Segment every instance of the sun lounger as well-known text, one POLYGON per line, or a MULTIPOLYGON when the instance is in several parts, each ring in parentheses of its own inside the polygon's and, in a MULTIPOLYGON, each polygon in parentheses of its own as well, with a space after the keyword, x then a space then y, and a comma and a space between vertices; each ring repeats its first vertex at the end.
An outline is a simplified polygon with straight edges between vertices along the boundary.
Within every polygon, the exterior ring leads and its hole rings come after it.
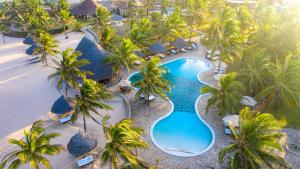
POLYGON ((171 53, 173 54, 177 54, 177 51, 173 49, 174 50, 170 50, 171 53))
POLYGON ((186 52, 187 50, 183 48, 181 48, 180 51, 182 52, 186 52))
MULTIPOLYGON (((155 99, 155 96, 151 94, 150 93, 149 100, 150 101, 155 99)), ((141 98, 145 98, 144 94, 141 94, 140 96, 141 98)))
POLYGON ((224 126, 224 130, 225 134, 230 135, 232 134, 230 128, 226 126, 224 126))
POLYGON ((80 167, 82 167, 93 162, 93 157, 94 156, 90 155, 86 157, 77 161, 77 165, 80 167))
POLYGON ((65 117, 58 120, 63 124, 66 123, 71 120, 72 115, 69 115, 65 117))
POLYGON ((34 63, 39 62, 42 60, 38 57, 34 57, 30 59, 30 63, 34 63))
POLYGON ((140 65, 141 63, 141 61, 135 61, 135 64, 140 65))
POLYGON ((159 54, 158 55, 160 58, 164 58, 166 56, 163 54, 159 54))

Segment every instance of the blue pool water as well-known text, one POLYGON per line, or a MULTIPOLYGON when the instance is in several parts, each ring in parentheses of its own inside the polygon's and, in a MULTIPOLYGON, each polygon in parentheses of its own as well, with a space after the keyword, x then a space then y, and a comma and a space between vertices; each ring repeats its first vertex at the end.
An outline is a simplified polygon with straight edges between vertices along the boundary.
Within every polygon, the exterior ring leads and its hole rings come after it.
MULTIPOLYGON (((211 66, 208 62, 199 59, 191 58, 181 58, 162 65, 170 71, 165 75, 167 79, 173 83, 173 85, 171 92, 167 94, 173 105, 173 110, 167 115, 157 120, 152 126, 151 135, 152 139, 156 146, 166 153, 178 156, 185 156, 185 157, 198 155, 208 150, 212 145, 214 141, 214 135, 211 129, 197 114, 195 108, 195 104, 200 94, 200 90, 205 84, 198 81, 197 75, 201 72, 208 70, 211 66)), ((133 83, 141 79, 141 75, 137 72, 128 79, 133 83)))

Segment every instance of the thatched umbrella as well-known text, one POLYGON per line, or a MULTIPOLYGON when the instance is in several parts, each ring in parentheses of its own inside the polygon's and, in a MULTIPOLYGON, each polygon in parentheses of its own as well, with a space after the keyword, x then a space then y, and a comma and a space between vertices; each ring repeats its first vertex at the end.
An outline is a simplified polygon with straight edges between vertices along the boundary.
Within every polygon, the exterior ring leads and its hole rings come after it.
POLYGON ((173 42, 172 41, 171 45, 177 48, 184 48, 188 47, 187 41, 186 43, 185 40, 182 38, 178 38, 173 42))
POLYGON ((148 48, 149 51, 154 54, 163 54, 167 52, 166 48, 160 43, 158 42, 152 45, 148 48))
POLYGON ((86 133, 82 134, 83 133, 77 133, 71 138, 67 146, 67 148, 70 154, 74 155, 75 157, 79 157, 85 154, 90 152, 96 148, 97 144, 97 140, 91 135, 86 133))
POLYGON ((63 95, 57 99, 54 103, 51 109, 51 112, 55 114, 60 115, 70 112, 73 110, 69 103, 65 100, 64 96, 63 95))

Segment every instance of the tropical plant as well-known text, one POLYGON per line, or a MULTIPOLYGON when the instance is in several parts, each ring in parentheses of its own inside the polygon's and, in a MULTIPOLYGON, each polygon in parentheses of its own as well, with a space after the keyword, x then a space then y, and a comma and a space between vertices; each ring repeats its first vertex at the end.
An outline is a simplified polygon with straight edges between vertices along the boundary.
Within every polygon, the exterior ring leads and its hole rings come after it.
POLYGON ((89 61, 84 59, 78 61, 78 57, 82 54, 81 53, 71 48, 68 48, 62 52, 62 59, 60 60, 52 59, 56 66, 55 69, 56 71, 52 74, 48 76, 48 80, 58 77, 60 79, 58 79, 56 87, 58 91, 61 91, 64 86, 65 88, 65 93, 68 98, 68 88, 70 87, 76 90, 79 90, 79 79, 83 79, 87 77, 85 76, 92 73, 81 70, 79 68, 89 63, 89 61))
POLYGON ((119 75, 123 66, 127 69, 128 73, 135 65, 135 61, 139 60, 139 58, 135 53, 135 52, 138 48, 134 45, 130 39, 123 39, 120 46, 113 50, 112 54, 107 58, 106 62, 107 62, 113 65, 113 71, 119 75))
POLYGON ((171 4, 170 0, 162 0, 160 6, 160 11, 162 15, 163 15, 168 13, 168 10, 171 5, 171 4))
POLYGON ((103 30, 109 26, 110 26, 111 22, 111 13, 105 8, 101 6, 97 8, 95 15, 93 18, 94 24, 94 29, 99 33, 97 34, 102 34, 103 30))
POLYGON ((224 163, 226 157, 230 157, 226 165, 231 169, 262 169, 267 167, 272 168, 276 165, 285 168, 291 168, 291 166, 281 157, 276 154, 275 151, 283 152, 284 150, 279 140, 283 137, 283 133, 280 131, 282 127, 282 123, 277 121, 271 114, 264 113, 252 112, 247 108, 240 110, 239 121, 239 127, 238 132, 230 123, 230 127, 232 134, 233 138, 233 142, 224 148, 219 152, 219 162, 224 163))
POLYGON ((112 52, 116 46, 117 43, 119 39, 120 38, 116 35, 115 30, 110 27, 108 27, 104 28, 100 33, 99 31, 98 37, 100 38, 100 42, 101 46, 102 47, 106 50, 110 52, 112 52))
POLYGON ((40 32, 39 37, 37 40, 37 47, 34 51, 33 54, 38 55, 40 55, 41 61, 47 65, 47 56, 54 56, 58 54, 60 52, 57 49, 59 45, 58 46, 58 41, 54 39, 54 37, 48 33, 41 33, 40 32))
POLYGON ((136 94, 137 99, 138 98, 142 95, 144 95, 145 100, 149 103, 149 99, 151 94, 158 95, 165 99, 166 98, 167 98, 166 92, 171 92, 171 87, 170 89, 171 83, 167 80, 166 80, 164 76, 167 72, 166 68, 159 66, 160 61, 159 57, 153 57, 150 61, 146 61, 142 64, 140 69, 141 79, 133 84, 134 87, 138 88, 138 90, 136 94))
POLYGON ((247 53, 246 57, 241 65, 244 65, 239 70, 238 74, 238 78, 243 84, 246 93, 251 96, 257 96, 258 93, 263 89, 264 89, 267 83, 269 78, 269 73, 268 73, 271 63, 270 64, 270 59, 267 55, 266 57, 266 52, 263 50, 259 51, 255 50, 255 51, 248 53, 247 53))
POLYGON ((202 42, 206 45, 213 50, 213 54, 216 50, 220 50, 220 57, 218 67, 220 70, 221 60, 222 60, 226 62, 227 63, 232 63, 236 61, 238 59, 240 59, 240 54, 242 41, 237 18, 236 13, 233 9, 227 6, 221 4, 220 9, 215 12, 212 16, 209 22, 209 26, 207 30, 206 31, 205 36, 202 42))
POLYGON ((63 26, 64 31, 65 35, 65 39, 68 39, 68 35, 67 28, 70 28, 68 27, 76 22, 76 18, 75 20, 74 16, 71 15, 70 11, 62 9, 58 12, 57 17, 58 20, 63 26))
POLYGON ((133 153, 133 150, 148 148, 148 144, 142 139, 142 135, 144 135, 144 132, 142 128, 136 127, 133 126, 133 122, 129 119, 122 120, 114 125, 107 126, 107 121, 110 116, 105 116, 102 121, 102 126, 104 133, 106 141, 105 147, 101 154, 101 159, 102 165, 109 163, 112 169, 117 169, 121 158, 124 162, 128 162, 135 167, 137 167, 141 165, 143 161, 138 156, 133 153))
POLYGON ((153 40, 153 25, 149 19, 147 18, 142 18, 142 19, 133 24, 132 27, 128 33, 128 35, 132 42, 142 50, 145 50, 145 48, 152 44, 153 40))
POLYGON ((2 35, 3 39, 3 40, 4 45, 6 43, 5 38, 5 33, 9 31, 8 24, 8 20, 9 22, 10 16, 8 15, 9 9, 9 4, 8 6, 7 2, 3 2, 1 6, 0 7, 0 31, 2 35))
POLYGON ((206 112, 207 111, 213 106, 217 107, 220 114, 224 116, 225 114, 230 113, 228 114, 233 114, 237 112, 240 106, 240 101, 242 97, 241 92, 242 94, 243 88, 241 82, 237 81, 236 78, 237 74, 234 72, 225 75, 221 77, 220 82, 220 87, 218 88, 214 88, 210 86, 205 86, 201 89, 201 93, 207 93, 211 94, 211 98, 209 98, 206 108, 206 112))
POLYGON ((111 94, 106 91, 103 85, 92 80, 88 79, 83 79, 82 81, 82 85, 79 90, 79 95, 78 93, 75 97, 75 103, 74 110, 72 116, 72 121, 76 121, 77 120, 79 115, 82 115, 83 119, 83 124, 85 133, 87 131, 86 124, 86 117, 90 118, 97 123, 100 124, 97 120, 93 115, 92 113, 93 113, 100 116, 102 115, 98 112, 97 108, 108 110, 113 109, 105 102, 108 100, 112 97, 111 94))
POLYGON ((285 108, 289 108, 294 107, 299 105, 299 101, 300 91, 298 87, 300 84, 300 63, 299 59, 294 59, 291 53, 289 55, 285 57, 285 61, 282 63, 277 59, 276 63, 272 64, 269 69, 270 75, 269 74, 270 80, 266 88, 262 90, 259 94, 261 98, 265 98, 263 105, 266 107, 277 108, 280 106, 285 108))
POLYGON ((9 169, 16 169, 21 167, 21 165, 29 164, 33 169, 38 169, 41 165, 48 169, 52 168, 47 156, 53 156, 59 154, 63 149, 62 145, 56 144, 50 144, 51 140, 52 140, 60 135, 59 133, 45 133, 45 129, 42 126, 44 122, 40 120, 35 122, 34 123, 29 131, 24 130, 24 139, 17 140, 15 139, 9 139, 9 143, 14 145, 18 147, 16 150, 9 153, 3 158, 0 164, 0 169, 4 169, 4 168, 10 161, 9 169))
POLYGON ((153 10, 155 6, 156 1, 154 0, 147 0, 143 1, 143 6, 146 11, 146 16, 149 17, 149 14, 150 10, 153 10))

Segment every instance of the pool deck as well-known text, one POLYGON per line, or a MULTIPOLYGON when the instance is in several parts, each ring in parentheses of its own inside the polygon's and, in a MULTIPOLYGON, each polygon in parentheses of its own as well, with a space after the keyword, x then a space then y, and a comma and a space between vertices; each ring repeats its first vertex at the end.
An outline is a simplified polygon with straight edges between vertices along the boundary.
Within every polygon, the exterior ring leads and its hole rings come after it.
MULTIPOLYGON (((199 113, 204 120, 211 126, 215 133, 215 143, 210 150, 198 156, 192 157, 176 157, 163 152, 154 145, 150 137, 150 130, 153 123, 159 118, 167 114, 171 109, 171 105, 169 101, 158 98, 152 101, 148 107, 143 101, 134 98, 134 91, 126 95, 129 98, 132 110, 132 118, 137 126, 141 127, 145 130, 146 134, 144 137, 149 144, 149 149, 140 151, 138 153, 142 158, 155 164, 158 159, 159 169, 219 169, 223 168, 218 162, 218 152, 232 141, 231 137, 224 134, 224 130, 223 126, 222 117, 216 113, 216 109, 211 109, 206 114, 205 109, 209 96, 205 96, 201 97, 197 105, 199 113)), ((199 49, 198 50, 165 57, 162 60, 163 63, 182 57, 188 57, 205 58, 205 48, 199 45, 199 49)), ((211 62, 213 66, 209 71, 204 72, 199 75, 199 79, 211 86, 218 87, 218 82, 213 77, 217 63, 211 62)), ((288 142, 295 142, 300 139, 300 130, 284 129, 284 131, 288 136, 288 142)), ((300 157, 290 153, 286 153, 285 157, 292 165, 295 168, 300 168, 300 157)))

